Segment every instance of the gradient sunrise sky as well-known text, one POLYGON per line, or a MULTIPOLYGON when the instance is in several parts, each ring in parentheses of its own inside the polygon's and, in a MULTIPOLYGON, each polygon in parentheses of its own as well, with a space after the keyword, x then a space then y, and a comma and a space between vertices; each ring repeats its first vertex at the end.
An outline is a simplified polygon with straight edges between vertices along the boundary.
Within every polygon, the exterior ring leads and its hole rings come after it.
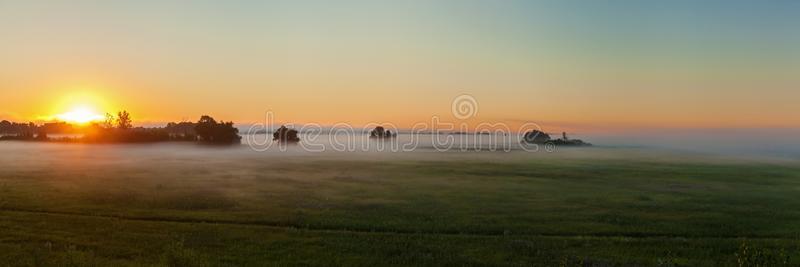
POLYGON ((0 1, 0 119, 37 120, 84 105, 104 113, 126 108, 140 122, 195 120, 203 113, 240 123, 258 122, 271 110, 279 121, 302 123, 345 123, 391 122, 403 125, 427 121, 433 115, 449 117, 452 99, 467 92, 479 102, 478 120, 514 123, 529 121, 566 128, 687 127, 725 128, 800 127, 800 1, 711 1, 689 0, 657 1, 463 1, 81 1, 0 1))

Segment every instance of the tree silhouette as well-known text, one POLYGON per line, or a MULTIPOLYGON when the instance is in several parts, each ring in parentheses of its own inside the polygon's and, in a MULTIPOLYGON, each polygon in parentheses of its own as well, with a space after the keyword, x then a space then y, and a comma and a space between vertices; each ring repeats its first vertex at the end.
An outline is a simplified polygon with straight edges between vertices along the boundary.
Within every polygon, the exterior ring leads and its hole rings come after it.
POLYGON ((273 133, 273 140, 275 140, 281 142, 295 143, 300 141, 300 138, 298 136, 298 131, 294 130, 295 129, 290 129, 285 126, 281 126, 280 128, 273 133))
POLYGON ((238 129, 233 126, 233 122, 219 122, 207 115, 203 115, 199 120, 195 126, 195 131, 200 141, 219 144, 233 144, 241 142, 241 136, 238 135, 238 129))
POLYGON ((0 122, 0 134, 10 133, 12 131, 11 127, 12 129, 13 124, 10 122, 6 120, 4 120, 0 122))
POLYGON ((105 118, 102 124, 103 127, 107 129, 110 129, 114 127, 116 119, 114 115, 109 113, 105 113, 105 118))
POLYGON ((121 111, 119 112, 118 112, 116 120, 118 129, 125 130, 132 128, 132 120, 129 113, 126 111, 121 111))
POLYGON ((532 131, 525 133, 524 136, 523 142, 527 143, 542 144, 550 141, 551 139, 550 135, 542 131, 536 130, 532 130, 532 131))
POLYGON ((549 134, 542 131, 537 130, 533 130, 524 134, 522 142, 530 144, 547 144, 569 146, 592 146, 592 144, 579 139, 568 139, 566 132, 562 132, 562 138, 558 139, 552 139, 549 134))
POLYGON ((370 138, 383 138, 394 137, 397 135, 395 134, 381 126, 378 126, 370 132, 370 138))
POLYGON ((132 123, 131 114, 126 111, 119 111, 116 116, 108 113, 104 122, 94 122, 86 126, 76 127, 64 122, 45 123, 39 126, 33 123, 16 123, 8 121, 0 121, 0 140, 23 140, 94 143, 146 143, 176 141, 197 141, 218 144, 241 144, 241 137, 233 122, 217 121, 211 117, 204 114, 197 123, 190 122, 170 123, 165 127, 158 128, 133 127, 132 123), (81 133, 81 137, 63 137, 51 138, 47 135, 58 133, 81 133))

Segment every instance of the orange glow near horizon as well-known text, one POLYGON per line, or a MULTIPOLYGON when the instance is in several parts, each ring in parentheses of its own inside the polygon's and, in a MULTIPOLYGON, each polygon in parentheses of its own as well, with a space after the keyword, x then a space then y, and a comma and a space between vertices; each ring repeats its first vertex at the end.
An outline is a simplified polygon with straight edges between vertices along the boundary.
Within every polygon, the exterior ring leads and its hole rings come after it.
POLYGON ((74 124, 88 124, 86 123, 101 121, 106 117, 96 112, 91 108, 83 106, 81 106, 70 110, 70 111, 56 115, 55 118, 61 121, 74 124))
MULTIPOLYGON (((233 121, 241 127, 264 122, 265 112, 273 112, 275 123, 298 124, 316 123, 326 126, 344 123, 357 127, 375 124, 393 125, 399 128, 411 128, 418 124, 431 125, 433 115, 458 126, 465 122, 471 128, 484 123, 502 123, 515 130, 525 123, 535 123, 548 131, 587 132, 621 132, 640 129, 697 128, 790 128, 798 126, 797 109, 774 102, 769 109, 759 108, 764 102, 736 100, 740 109, 731 110, 726 102, 711 103, 691 99, 682 101, 687 105, 679 109, 671 108, 676 101, 662 97, 656 99, 640 98, 636 101, 627 101, 622 96, 595 102, 596 97, 576 98, 566 101, 549 100, 569 98, 558 91, 545 91, 553 95, 546 98, 507 98, 475 90, 469 92, 477 101, 480 112, 466 122, 452 117, 451 102, 461 92, 419 92, 395 95, 353 93, 354 97, 344 98, 333 93, 349 90, 320 84, 316 95, 298 95, 279 90, 266 99, 258 93, 233 95, 223 101, 202 84, 188 84, 180 87, 198 88, 198 93, 187 99, 182 91, 172 91, 167 88, 142 86, 128 80, 111 80, 96 78, 86 78, 79 81, 51 81, 41 77, 41 84, 24 95, 15 93, 0 108, 0 120, 44 122, 61 121, 76 125, 86 125, 104 120, 106 113, 115 114, 123 109, 131 113, 135 125, 163 125, 168 122, 195 121, 202 115, 210 115, 218 120, 233 121), (372 98, 392 101, 367 101, 372 98), (526 106, 534 107, 529 109, 519 109, 526 106), (631 106, 638 111, 630 112, 631 106)), ((293 88, 290 83, 280 87, 293 88)))
POLYGON ((99 95, 92 90, 81 88, 79 89, 73 89, 72 92, 63 96, 56 102, 50 104, 51 108, 51 115, 41 116, 40 119, 48 121, 60 121, 72 124, 79 125, 102 121, 106 118, 104 114, 111 108, 106 98, 99 95))

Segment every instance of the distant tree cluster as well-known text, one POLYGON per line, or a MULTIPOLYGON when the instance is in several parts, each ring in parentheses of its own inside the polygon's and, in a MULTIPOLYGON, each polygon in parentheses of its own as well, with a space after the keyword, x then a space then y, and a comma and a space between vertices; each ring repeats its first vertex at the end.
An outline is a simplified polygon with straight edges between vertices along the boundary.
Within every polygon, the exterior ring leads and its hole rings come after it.
POLYGON ((142 127, 134 128, 131 115, 126 111, 119 111, 116 116, 110 114, 106 114, 106 120, 102 123, 93 123, 86 128, 83 136, 73 141, 96 143, 143 143, 154 142, 171 141, 170 136, 164 131, 159 128, 146 128, 142 127))
POLYGON ((195 129, 196 125, 195 123, 189 122, 181 122, 177 123, 173 122, 171 122, 167 124, 167 125, 164 129, 171 134, 190 135, 195 135, 196 133, 195 129))
POLYGON ((390 130, 386 130, 383 126, 378 126, 370 132, 370 138, 385 138, 396 137, 396 133, 392 133, 390 130))
POLYGON ((47 139, 47 134, 66 134, 75 133, 78 131, 71 124, 60 122, 45 123, 41 125, 37 125, 34 123, 18 123, 5 120, 0 121, 0 140, 24 140, 33 139, 42 140, 47 139))
POLYGON ((280 142, 289 143, 295 143, 300 141, 300 138, 298 136, 298 131, 293 129, 290 129, 285 126, 281 126, 280 128, 276 130, 273 134, 273 140, 280 142))
POLYGON ((5 121, 0 122, 0 133, 5 139, 20 138, 33 138, 34 133, 38 131, 38 127, 33 123, 20 123, 12 122, 4 120, 5 121))
POLYGON ((550 135, 542 131, 536 130, 532 130, 532 131, 525 133, 523 137, 523 142, 530 143, 538 144, 542 144, 547 142, 551 140, 551 139, 550 135))
POLYGON ((78 133, 79 129, 73 125, 65 122, 48 122, 50 123, 45 123, 39 126, 37 132, 47 134, 69 134, 78 133))
POLYGON ((566 132, 562 132, 562 138, 556 139, 552 139, 550 135, 542 131, 537 130, 533 130, 524 134, 522 142, 530 144, 548 144, 570 146, 591 146, 591 144, 579 139, 572 139, 568 138, 566 132))
POLYGON ((195 128, 197 124, 192 122, 182 122, 178 123, 170 122, 163 130, 167 132, 173 140, 186 141, 195 141, 199 138, 197 138, 197 132, 196 134, 195 128))
POLYGON ((195 126, 195 131, 199 141, 210 143, 223 144, 241 143, 241 136, 239 136, 237 128, 233 127, 233 122, 226 122, 222 121, 218 122, 210 116, 204 115, 200 119, 195 126))

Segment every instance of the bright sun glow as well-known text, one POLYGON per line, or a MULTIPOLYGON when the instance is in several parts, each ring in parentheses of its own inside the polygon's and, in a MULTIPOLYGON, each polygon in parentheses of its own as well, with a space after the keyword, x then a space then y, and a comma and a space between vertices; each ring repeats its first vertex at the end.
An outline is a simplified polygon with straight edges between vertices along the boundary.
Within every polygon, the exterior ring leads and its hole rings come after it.
POLYGON ((71 110, 71 111, 57 115, 56 114, 56 118, 64 122, 80 124, 85 124, 90 122, 101 121, 105 119, 105 117, 95 112, 91 109, 86 107, 79 107, 71 110))

